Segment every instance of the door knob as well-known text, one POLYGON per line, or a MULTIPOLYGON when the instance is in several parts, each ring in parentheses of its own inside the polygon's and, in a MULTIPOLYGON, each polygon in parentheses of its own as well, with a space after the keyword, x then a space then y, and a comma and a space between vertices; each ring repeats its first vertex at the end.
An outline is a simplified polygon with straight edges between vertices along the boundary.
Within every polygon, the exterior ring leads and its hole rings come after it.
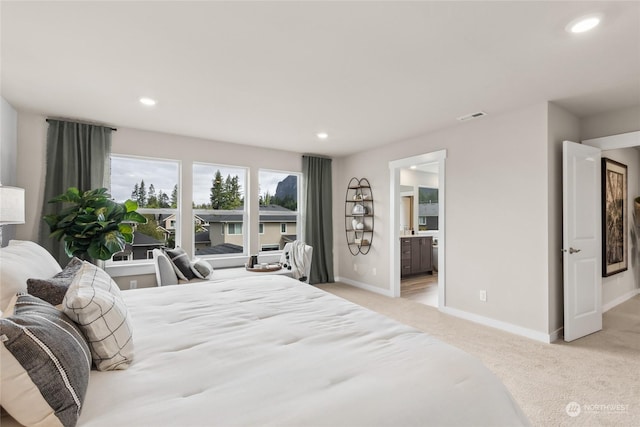
MULTIPOLYGON (((571 246, 568 252, 571 254, 577 253, 581 251, 581 249, 575 249, 572 247, 571 246)), ((567 250, 563 248, 563 249, 560 250, 563 252, 567 252, 567 250)))

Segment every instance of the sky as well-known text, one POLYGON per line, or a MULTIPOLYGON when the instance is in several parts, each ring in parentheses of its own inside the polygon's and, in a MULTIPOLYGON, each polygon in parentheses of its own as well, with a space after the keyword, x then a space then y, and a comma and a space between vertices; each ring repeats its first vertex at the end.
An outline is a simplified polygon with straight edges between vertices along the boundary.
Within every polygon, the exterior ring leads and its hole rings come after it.
MULTIPOLYGON (((175 161, 153 160, 131 157, 112 156, 111 163, 111 195, 117 201, 121 202, 130 198, 135 184, 144 180, 148 191, 149 184, 153 184, 157 193, 161 190, 170 196, 179 177, 179 163, 175 161)), ((194 204, 204 204, 209 202, 210 189, 216 172, 219 169, 224 179, 229 175, 233 176, 238 175, 241 188, 241 193, 244 197, 246 186, 246 177, 247 169, 243 168, 217 165, 195 163, 193 166, 194 204)), ((289 175, 287 172, 259 171, 260 195, 264 195, 268 191, 271 195, 275 194, 277 184, 289 175)))

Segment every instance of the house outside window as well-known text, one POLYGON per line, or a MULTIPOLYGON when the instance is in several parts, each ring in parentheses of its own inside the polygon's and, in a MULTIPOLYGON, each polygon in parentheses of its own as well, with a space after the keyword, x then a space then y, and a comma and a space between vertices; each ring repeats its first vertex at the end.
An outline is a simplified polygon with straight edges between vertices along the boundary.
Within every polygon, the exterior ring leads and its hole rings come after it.
POLYGON ((132 244, 127 244, 124 251, 114 254, 111 262, 118 263, 148 259, 148 255, 153 249, 166 247, 173 248, 180 242, 180 229, 175 225, 179 223, 179 177, 180 161, 160 159, 148 157, 140 157, 112 154, 110 160, 110 169, 111 195, 116 202, 123 202, 129 199, 136 201, 138 205, 137 211, 147 218, 147 224, 139 224, 135 226, 134 239, 132 244), (166 218, 172 218, 172 222, 167 225, 166 218))
POLYGON ((418 222, 420 231, 433 230, 438 230, 439 224, 439 213, 438 192, 438 188, 419 187, 419 203, 418 222))
POLYGON ((299 192, 301 174, 293 172, 268 170, 260 169, 259 174, 259 214, 260 218, 259 243, 262 251, 270 251, 281 250, 286 243, 296 240, 299 235, 300 213, 298 208, 299 192))
POLYGON ((247 213, 244 201, 248 169, 243 167, 215 164, 193 163, 193 191, 194 237, 195 255, 206 257, 230 257, 247 253, 247 237, 243 231, 247 228, 243 226, 247 221, 247 213))

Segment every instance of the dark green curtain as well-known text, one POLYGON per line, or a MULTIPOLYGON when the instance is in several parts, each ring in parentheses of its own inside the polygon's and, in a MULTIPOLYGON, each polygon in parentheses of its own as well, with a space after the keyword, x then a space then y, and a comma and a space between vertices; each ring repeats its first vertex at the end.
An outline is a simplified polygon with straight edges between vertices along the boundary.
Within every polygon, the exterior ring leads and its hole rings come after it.
MULTIPOLYGON (((63 193, 70 187, 76 187, 82 191, 103 187, 108 187, 109 161, 111 150, 111 144, 112 128, 68 121, 47 119, 48 124, 45 185, 43 201, 42 216, 54 213, 62 208, 62 204, 51 204, 47 202, 58 195, 63 193)), ((69 258, 64 251, 63 245, 53 239, 49 238, 49 226, 41 219, 40 226, 39 241, 59 262, 63 267, 68 262, 69 258)))
POLYGON ((332 208, 332 163, 331 159, 307 156, 303 156, 303 174, 306 185, 305 234, 305 240, 307 244, 313 247, 313 254, 309 284, 334 282, 333 265, 333 239, 332 208))

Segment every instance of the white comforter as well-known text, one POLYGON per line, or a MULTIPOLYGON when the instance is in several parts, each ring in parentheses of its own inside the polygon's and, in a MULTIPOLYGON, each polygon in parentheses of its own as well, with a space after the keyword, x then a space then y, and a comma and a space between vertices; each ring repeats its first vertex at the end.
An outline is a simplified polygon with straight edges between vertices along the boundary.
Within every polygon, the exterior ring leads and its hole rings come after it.
POLYGON ((260 276, 212 284, 204 283, 123 292, 133 318, 135 361, 127 371, 92 372, 88 392, 78 426, 411 426, 454 425, 515 426, 529 423, 500 381, 476 359, 423 333, 305 284, 283 276, 260 276))

